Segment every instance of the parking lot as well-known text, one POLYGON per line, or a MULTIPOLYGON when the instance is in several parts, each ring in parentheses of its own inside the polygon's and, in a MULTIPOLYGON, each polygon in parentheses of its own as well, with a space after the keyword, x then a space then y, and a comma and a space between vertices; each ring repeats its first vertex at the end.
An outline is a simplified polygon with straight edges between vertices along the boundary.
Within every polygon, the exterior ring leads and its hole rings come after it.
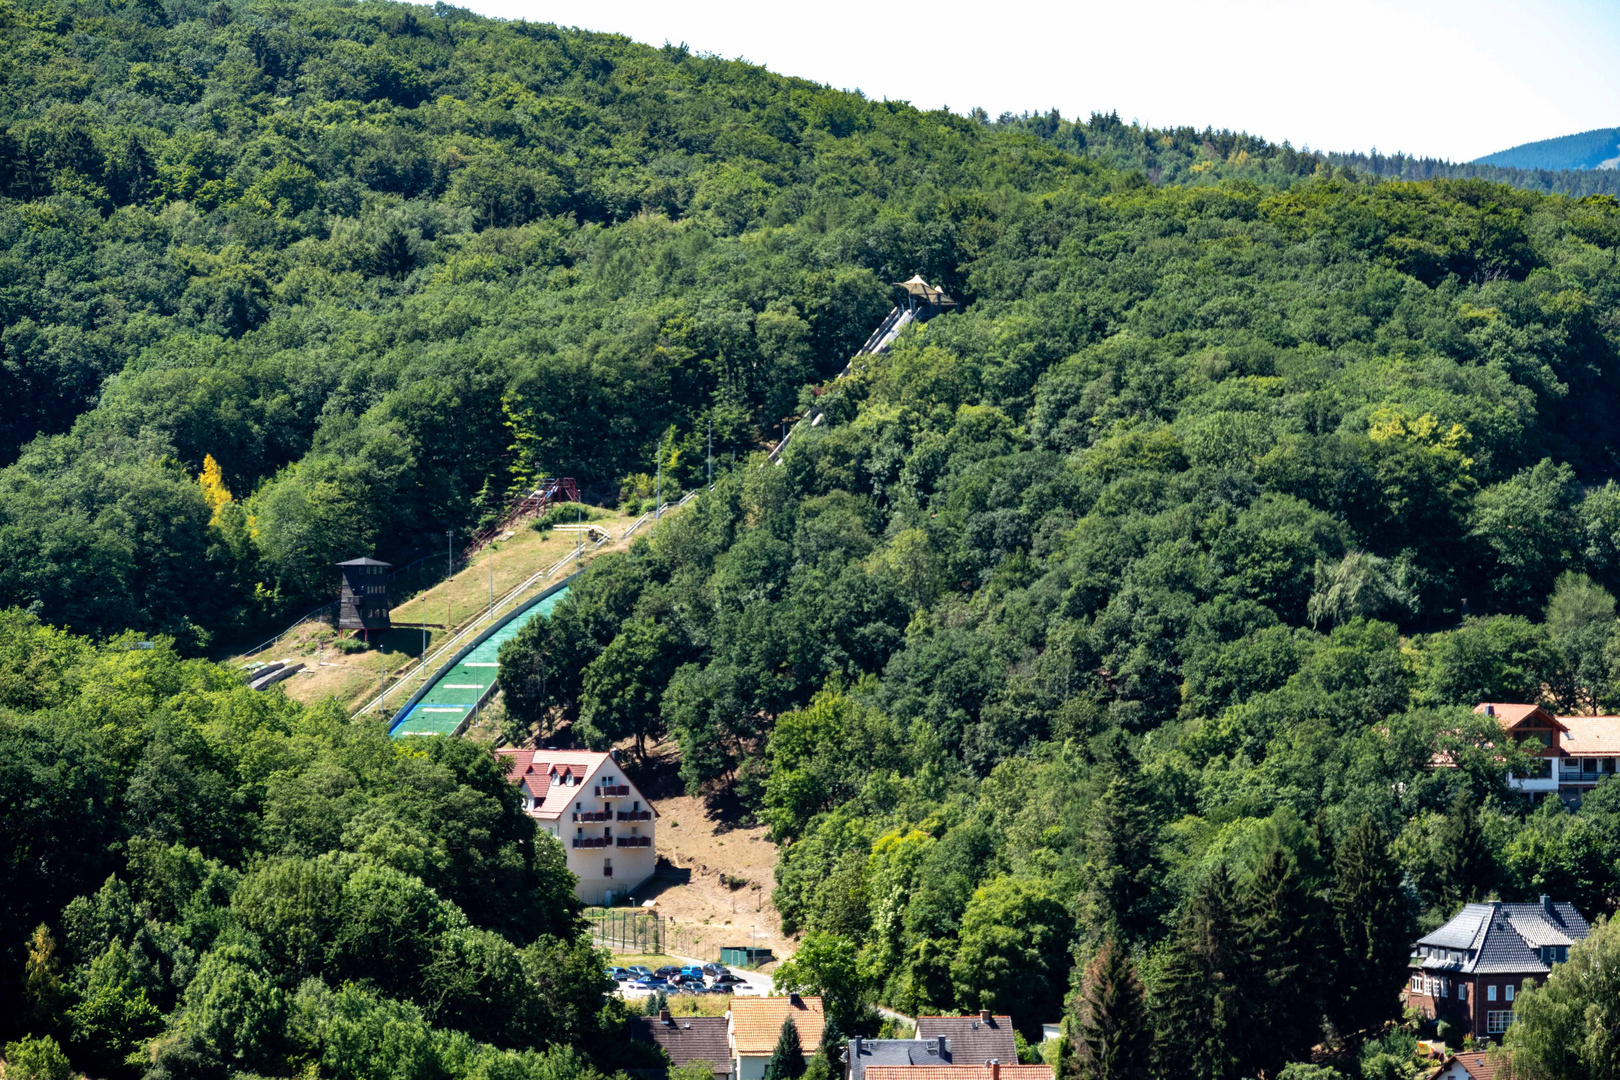
MULTIPOLYGON (((738 968, 726 968, 729 975, 738 981, 732 984, 731 996, 767 996, 772 992, 774 984, 770 974, 738 968)), ((627 999, 640 999, 660 991, 672 996, 694 992, 696 988, 687 991, 678 985, 667 985, 648 987, 633 984, 631 980, 622 979, 618 981, 616 993, 627 999)), ((714 991, 715 976, 709 975, 704 978, 704 993, 722 997, 721 992, 714 991)), ((702 962, 686 958, 679 958, 683 965, 702 966, 702 962)))

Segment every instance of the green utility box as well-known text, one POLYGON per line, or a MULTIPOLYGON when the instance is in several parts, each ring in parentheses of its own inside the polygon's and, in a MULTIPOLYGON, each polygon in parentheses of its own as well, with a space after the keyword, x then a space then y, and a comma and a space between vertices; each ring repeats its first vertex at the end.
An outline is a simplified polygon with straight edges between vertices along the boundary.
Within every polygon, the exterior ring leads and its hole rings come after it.
POLYGON ((720 963, 728 967, 756 968, 775 959, 769 948, 743 947, 722 947, 720 951, 720 963))

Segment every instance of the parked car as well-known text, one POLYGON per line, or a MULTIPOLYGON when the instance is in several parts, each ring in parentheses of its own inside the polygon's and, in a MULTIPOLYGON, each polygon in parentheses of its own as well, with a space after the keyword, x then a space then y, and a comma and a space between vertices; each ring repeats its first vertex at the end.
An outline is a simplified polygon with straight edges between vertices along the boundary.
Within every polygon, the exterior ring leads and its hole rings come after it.
POLYGON ((712 994, 730 994, 734 993, 735 988, 734 984, 717 981, 709 987, 708 992, 712 994))
POLYGON ((659 968, 654 971, 655 975, 666 979, 681 973, 680 967, 666 965, 659 968))
POLYGON ((641 965, 631 965, 628 970, 633 978, 643 978, 651 976, 653 973, 648 967, 641 965))
POLYGON ((668 984, 664 979, 650 975, 645 977, 634 979, 627 985, 633 989, 654 992, 668 989, 668 984))
POLYGON ((739 985, 747 985, 745 980, 729 972, 725 974, 715 977, 713 981, 713 986, 724 986, 733 987, 739 985))
POLYGON ((723 965, 716 963, 707 963, 702 966, 702 971, 705 975, 717 977, 723 975, 730 974, 729 970, 723 965))
POLYGON ((606 968, 606 975, 616 981, 625 981, 633 977, 627 969, 616 966, 610 966, 606 968))
POLYGON ((684 978, 691 978, 701 981, 704 977, 705 973, 702 967, 697 965, 688 965, 681 968, 679 973, 684 978))

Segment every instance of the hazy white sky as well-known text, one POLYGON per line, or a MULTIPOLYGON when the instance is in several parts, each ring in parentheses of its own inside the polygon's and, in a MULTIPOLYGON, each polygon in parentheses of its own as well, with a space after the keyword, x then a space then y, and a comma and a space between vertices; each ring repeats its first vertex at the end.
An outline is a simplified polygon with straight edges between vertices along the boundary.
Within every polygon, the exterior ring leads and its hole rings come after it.
POLYGON ((1228 0, 959 2, 948 0, 885 4, 866 0, 807 0, 748 3, 657 0, 460 0, 480 13, 616 32, 650 44, 685 41, 693 50, 747 59, 776 71, 925 107, 1018 112, 1056 107, 1068 117, 1116 109, 1126 121, 1228 127, 1319 149, 1404 151, 1465 160, 1527 141, 1620 124, 1620 0, 1413 0, 1404 4, 1378 0, 1228 0))

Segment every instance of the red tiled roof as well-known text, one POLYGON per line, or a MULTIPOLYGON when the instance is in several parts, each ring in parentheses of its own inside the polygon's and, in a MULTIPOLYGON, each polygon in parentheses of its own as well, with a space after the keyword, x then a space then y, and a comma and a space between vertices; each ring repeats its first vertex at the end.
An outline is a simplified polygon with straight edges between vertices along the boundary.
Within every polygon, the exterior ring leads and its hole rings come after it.
POLYGON ((1506 729, 1511 729, 1537 712, 1551 726, 1564 731, 1564 725, 1559 718, 1537 705, 1524 703, 1494 703, 1482 702, 1474 708, 1473 713, 1484 715, 1490 708, 1506 729))
POLYGON ((1566 716, 1559 718, 1566 729, 1559 746, 1567 755, 1580 757, 1595 756, 1620 756, 1620 716, 1566 716))
POLYGON ((1053 1069, 1047 1065, 996 1065, 906 1066, 869 1066, 864 1070, 865 1080, 990 1080, 997 1075, 1002 1080, 1053 1080, 1053 1069))
MULTIPOLYGON (((618 765, 607 752, 542 750, 504 748, 495 751, 496 755, 508 762, 506 775, 513 783, 523 785, 536 800, 534 814, 551 818, 560 817, 574 801, 584 797, 594 797, 587 781, 605 767, 611 770, 616 783, 630 785, 629 779, 623 776, 618 765), (563 784, 564 778, 573 778, 574 784, 563 784)), ((631 790, 638 796, 640 791, 632 786, 631 790)))
POLYGON ((735 998, 731 1003, 731 1024, 732 1044, 739 1055, 762 1056, 771 1054, 781 1033, 784 1018, 792 1015, 802 1047, 807 1057, 814 1053, 821 1043, 825 1026, 825 1016, 822 999, 816 996, 804 996, 796 1006, 788 995, 761 998, 745 997, 735 998))
MULTIPOLYGON (((1460 1066, 1472 1080, 1495 1080, 1499 1076, 1506 1075, 1506 1061, 1500 1057, 1493 1057, 1491 1053, 1483 1051, 1471 1051, 1452 1055, 1443 1062, 1438 1076, 1447 1076, 1449 1067, 1454 1064, 1460 1066)), ((1450 1074, 1454 1075, 1455 1069, 1450 1074)))

